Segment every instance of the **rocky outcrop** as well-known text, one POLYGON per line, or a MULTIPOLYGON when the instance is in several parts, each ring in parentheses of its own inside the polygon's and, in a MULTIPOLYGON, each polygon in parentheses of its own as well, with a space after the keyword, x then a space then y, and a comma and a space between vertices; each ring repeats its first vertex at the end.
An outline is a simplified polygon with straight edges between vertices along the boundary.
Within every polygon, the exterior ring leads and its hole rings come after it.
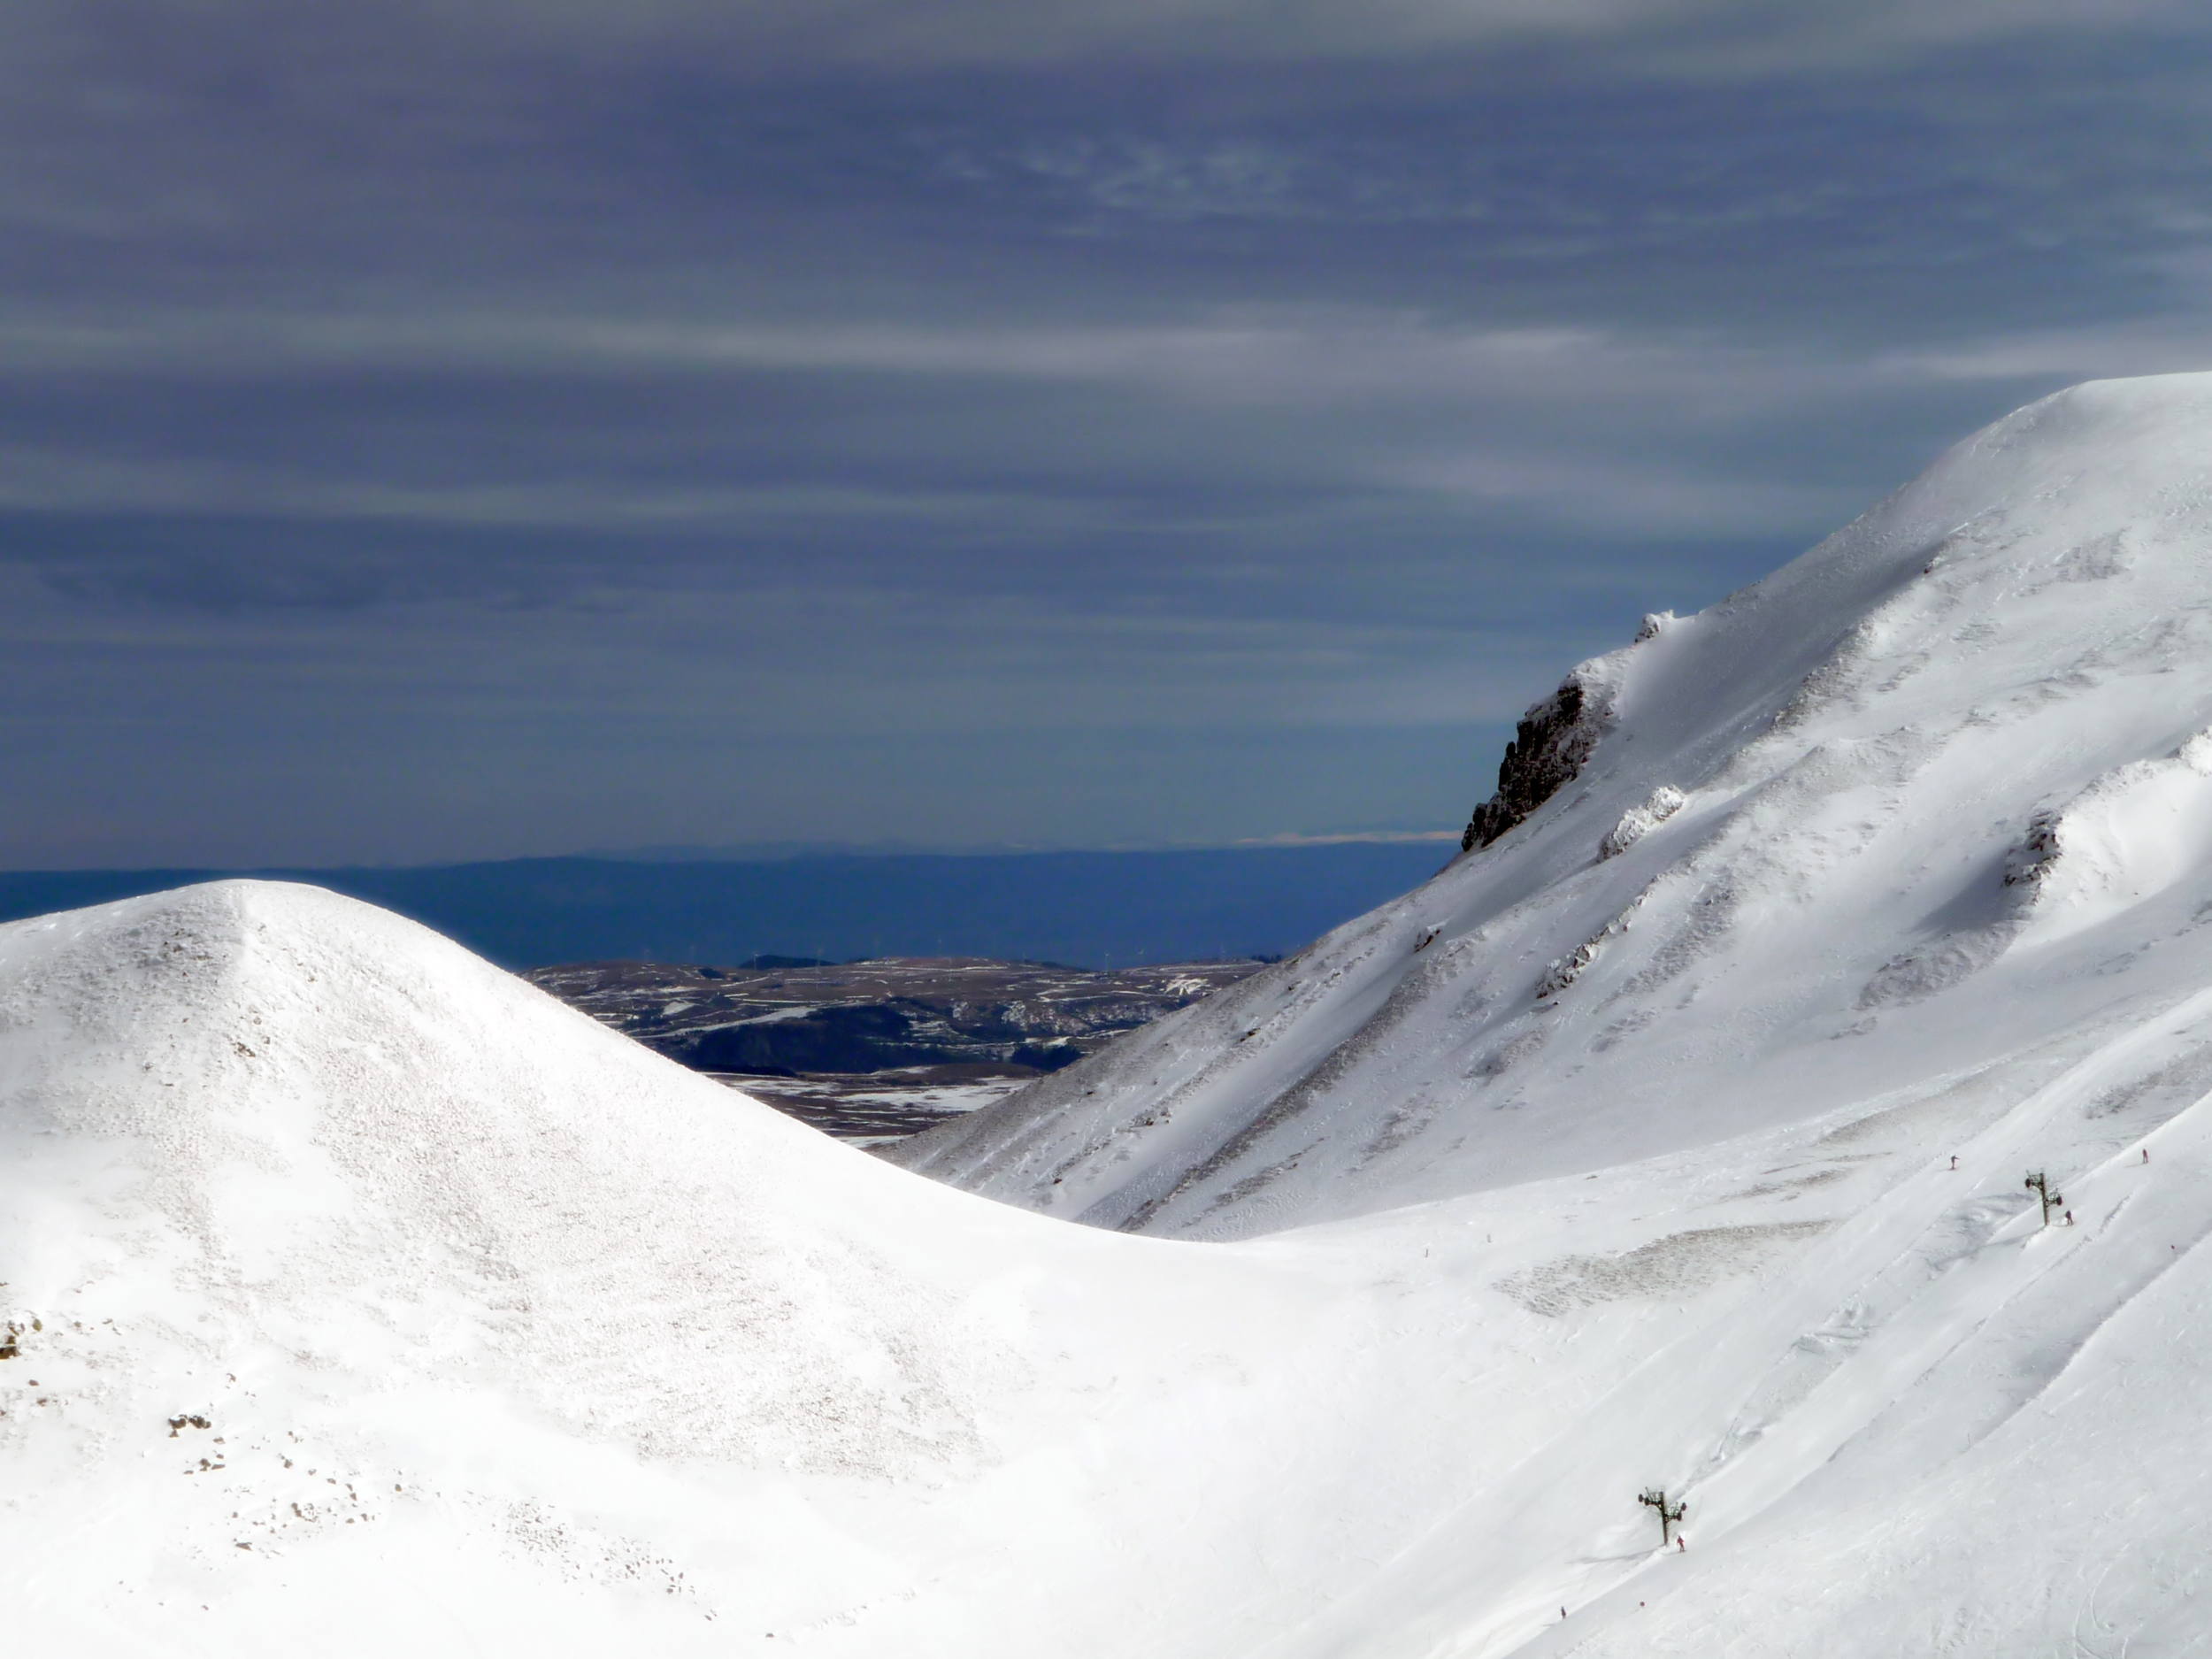
POLYGON ((1462 852, 1489 845, 1528 817, 1579 772, 1609 723, 1608 702, 1598 686, 1578 671, 1571 674, 1551 695, 1530 708, 1517 725, 1516 738, 1509 743, 1499 770, 1497 791, 1494 796, 1476 808, 1463 836, 1462 852))
POLYGON ((2007 887, 2026 887, 2032 895, 2056 867, 2062 850, 2060 837, 2062 818, 2056 809, 2044 808, 2032 814, 2023 839, 2007 852, 2002 881, 2007 887))

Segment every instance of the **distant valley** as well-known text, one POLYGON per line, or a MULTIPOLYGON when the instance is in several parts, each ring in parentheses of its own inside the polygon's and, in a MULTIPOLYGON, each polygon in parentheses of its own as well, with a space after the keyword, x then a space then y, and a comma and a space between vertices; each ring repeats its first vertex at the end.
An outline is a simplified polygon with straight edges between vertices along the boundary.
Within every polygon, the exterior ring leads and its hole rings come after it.
POLYGON ((991 1102, 1096 1050, 1114 1037, 1248 977, 1265 964, 1256 957, 1096 971, 1046 964, 964 957, 888 957, 841 964, 768 956, 731 968, 619 960, 536 968, 523 976, 542 989, 672 1059, 724 1081, 828 1133, 864 1145, 897 1140, 991 1102))

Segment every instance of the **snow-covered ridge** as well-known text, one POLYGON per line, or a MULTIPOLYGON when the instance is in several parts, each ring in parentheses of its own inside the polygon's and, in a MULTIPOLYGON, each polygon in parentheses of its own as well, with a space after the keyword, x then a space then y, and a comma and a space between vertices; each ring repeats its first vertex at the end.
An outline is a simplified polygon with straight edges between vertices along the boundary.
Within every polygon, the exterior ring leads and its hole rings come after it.
POLYGON ((2197 906, 2211 900, 2212 792, 2189 747, 2212 723, 2212 377, 2187 375, 2084 386, 2035 403, 1958 445, 1918 480, 1775 575, 1693 617, 1652 618, 1632 644, 1576 669, 1568 684, 1602 691, 1533 708, 1464 856, 1418 892, 1343 927, 1297 957, 896 1154, 908 1167, 1045 1212, 1183 1236, 1226 1238, 1694 1146, 1794 1113, 1815 1114, 1955 1066, 1990 1064, 2079 1019, 2084 1005, 2166 980, 2149 956, 2194 957, 2197 906))
POLYGON ((2037 938, 2079 931, 2190 878, 2212 860, 2212 732, 2193 734, 2170 757, 2128 763, 2096 779, 2062 806, 2036 814, 2006 868, 2006 884, 2025 888, 2037 916, 2037 938))

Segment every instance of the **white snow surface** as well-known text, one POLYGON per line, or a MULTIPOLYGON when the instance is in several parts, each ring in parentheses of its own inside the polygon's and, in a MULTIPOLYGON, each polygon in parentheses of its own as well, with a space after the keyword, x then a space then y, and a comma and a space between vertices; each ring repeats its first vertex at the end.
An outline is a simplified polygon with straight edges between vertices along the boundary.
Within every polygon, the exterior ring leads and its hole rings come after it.
POLYGON ((1614 713, 1580 776, 1532 818, 1406 898, 901 1155, 996 1203, 846 1148, 641 1049, 411 924, 309 887, 227 882, 0 928, 0 1310, 19 1333, 0 1366, 0 1542, 14 1647, 75 1655, 777 1653, 972 1659, 1058 1656, 2172 1655, 2211 1652, 2212 1488, 2200 1452, 2212 1378, 2212 376, 2081 387, 2010 417, 1776 578, 1584 669, 1614 713), (1687 1550, 1662 1550, 1643 1489, 1686 1503, 1687 1550), (2034 1170, 2063 1196, 2049 1227, 2023 1179, 2034 1170))

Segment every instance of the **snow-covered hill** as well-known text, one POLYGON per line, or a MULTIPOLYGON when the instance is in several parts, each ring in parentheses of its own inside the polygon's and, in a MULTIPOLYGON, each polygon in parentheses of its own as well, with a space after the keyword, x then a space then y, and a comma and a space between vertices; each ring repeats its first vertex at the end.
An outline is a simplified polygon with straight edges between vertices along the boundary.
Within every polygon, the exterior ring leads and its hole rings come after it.
MULTIPOLYGON (((1113 1655, 1136 1637, 1240 1645, 1348 1585, 1333 1522, 1277 1540, 1254 1523, 1287 1432, 1348 1416, 1378 1386, 1365 1291, 1261 1254, 1215 1253, 1194 1273, 1187 1249, 1041 1221, 896 1171, 642 1048, 411 923, 311 887, 227 882, 0 927, 0 1532, 12 1645, 35 1654, 756 1652, 773 1636, 820 1652, 1010 1654, 1050 1651, 1113 1655), (1211 1606, 1224 1559, 1241 1560, 1260 1603, 1211 1606), (1133 1576, 1150 1586, 1152 1612, 1125 1606, 1133 1576)), ((1318 1442, 1300 1455, 1318 1488, 1350 1492, 1363 1450, 1435 1428, 1428 1386, 1394 1390, 1409 1420, 1318 1442)))
POLYGON ((925 1145, 918 1162, 1016 1204, 915 1178, 681 1070, 412 925, 311 888, 226 883, 0 928, 0 1539, 12 1647, 68 1655, 787 1653, 859 1659, 1415 1659, 1432 1655, 2170 1655, 2211 1651, 2212 1486, 2200 1456, 2212 1383, 2212 378, 2088 387, 2023 411, 1773 580, 1590 665, 1532 722, 1470 854, 1421 891, 925 1145), (1651 1487, 1686 1507, 1687 1550, 1661 1549, 1651 1487))

